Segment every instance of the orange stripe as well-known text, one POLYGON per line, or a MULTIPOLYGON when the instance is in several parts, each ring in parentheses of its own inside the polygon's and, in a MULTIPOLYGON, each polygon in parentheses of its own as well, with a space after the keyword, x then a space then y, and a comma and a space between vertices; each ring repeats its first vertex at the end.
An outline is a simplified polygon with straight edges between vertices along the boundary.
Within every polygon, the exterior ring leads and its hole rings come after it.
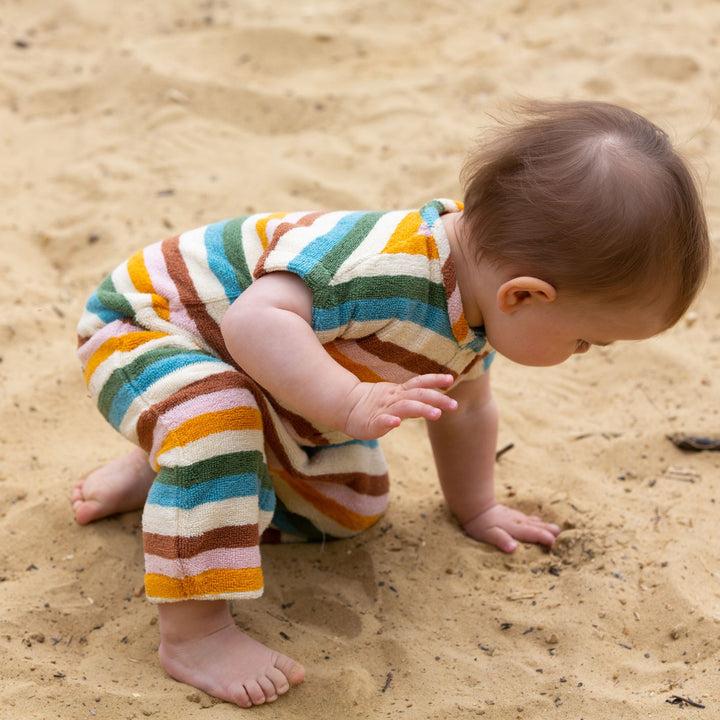
POLYGON ((144 251, 141 250, 133 255, 127 262, 127 269, 130 278, 138 292, 151 295, 153 309, 161 319, 168 320, 170 315, 168 302, 167 299, 155 293, 151 278, 144 262, 144 251))
POLYGON ((286 216, 289 213, 283 212, 271 214, 257 221, 256 226, 256 231, 261 241, 263 249, 266 249, 269 241, 267 237, 266 230, 268 222, 273 219, 280 219, 286 216))
POLYGON ((230 430, 262 430, 262 420, 261 413, 256 408, 244 407, 223 410, 205 413, 187 420, 175 429, 168 432, 157 455, 159 456, 171 449, 184 446, 191 442, 195 441, 213 434, 230 430))
POLYGON ((383 514, 368 516, 362 515, 350 509, 336 501, 322 494, 301 480, 289 474, 284 469, 273 467, 271 473, 280 476, 300 496, 327 517, 346 528, 354 532, 360 532, 372 526, 383 514))
POLYGON ((91 377, 99 365, 115 352, 129 352, 152 340, 168 337, 166 333, 156 332, 143 331, 139 332, 131 332, 118 337, 112 337, 105 341, 91 356, 84 370, 85 383, 89 384, 91 377))
POLYGON ((439 254, 433 237, 417 233, 423 222, 422 217, 415 212, 404 217, 391 236, 381 253, 403 253, 423 255, 431 259, 439 259, 439 254))
POLYGON ((205 571, 197 575, 183 578, 173 578, 159 574, 145 574, 145 580, 146 593, 149 598, 169 600, 181 600, 210 595, 256 592, 263 589, 263 575, 260 567, 243 569, 217 569, 205 571))
POLYGON ((469 326, 467 322, 464 313, 455 321, 452 326, 453 332, 456 338, 460 339, 461 341, 466 338, 469 332, 469 326))
POLYGON ((332 358, 346 369, 354 374, 361 382, 382 382, 383 378, 375 373, 368 367, 352 360, 342 353, 334 342, 324 345, 324 348, 332 358))

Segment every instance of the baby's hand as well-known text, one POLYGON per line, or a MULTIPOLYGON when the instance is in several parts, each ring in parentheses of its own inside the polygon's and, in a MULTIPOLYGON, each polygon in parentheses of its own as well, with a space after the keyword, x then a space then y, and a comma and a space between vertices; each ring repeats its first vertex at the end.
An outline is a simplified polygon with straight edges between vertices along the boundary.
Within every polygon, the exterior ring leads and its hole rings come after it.
POLYGON ((549 546, 553 544, 555 539, 560 532, 560 528, 556 525, 547 523, 538 517, 525 515, 521 512, 496 503, 491 507, 465 524, 464 528, 468 535, 475 539, 495 546, 505 552, 513 552, 517 547, 517 541, 531 543, 538 543, 549 546))
POLYGON ((451 411, 457 409, 457 402, 441 391, 454 383, 453 375, 446 374, 427 374, 414 377, 402 384, 384 382, 376 383, 362 382, 355 386, 348 399, 350 410, 347 416, 344 432, 351 437, 362 440, 376 439, 384 435, 407 418, 424 418, 428 420, 434 420, 440 417, 443 411, 451 411))

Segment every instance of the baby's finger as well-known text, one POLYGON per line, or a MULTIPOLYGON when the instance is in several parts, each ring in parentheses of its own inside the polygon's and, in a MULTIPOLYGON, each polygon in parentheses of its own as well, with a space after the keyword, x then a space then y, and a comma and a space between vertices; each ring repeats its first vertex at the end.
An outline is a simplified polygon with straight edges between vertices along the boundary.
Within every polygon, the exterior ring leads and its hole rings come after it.
POLYGON ((401 385, 406 389, 421 388, 448 388, 453 384, 454 378, 452 374, 438 373, 431 373, 415 376, 401 385))
POLYGON ((418 402, 446 411, 451 411, 457 408, 457 401, 439 390, 428 388, 418 388, 405 391, 404 395, 395 402, 411 401, 418 402))
POLYGON ((372 437, 380 437, 401 424, 402 418, 396 415, 390 414, 383 414, 376 417, 371 430, 372 437))
POLYGON ((526 520, 530 522, 532 525, 544 528, 550 532, 555 536, 559 535, 561 528, 557 525, 552 523, 548 523, 541 518, 537 516, 527 516, 526 520))
POLYGON ((528 543, 537 543, 548 546, 553 546, 557 534, 551 530, 549 525, 543 523, 542 525, 532 524, 520 524, 513 528, 512 535, 521 542, 528 543))
POLYGON ((494 546, 504 552, 509 553, 514 552, 518 546, 517 543, 509 533, 499 526, 493 526, 485 530, 480 536, 476 538, 494 546))
POLYGON ((409 398, 405 398, 394 403, 391 408, 393 413, 402 419, 413 418, 422 418, 428 420, 436 420, 442 415, 443 408, 422 401, 409 398))

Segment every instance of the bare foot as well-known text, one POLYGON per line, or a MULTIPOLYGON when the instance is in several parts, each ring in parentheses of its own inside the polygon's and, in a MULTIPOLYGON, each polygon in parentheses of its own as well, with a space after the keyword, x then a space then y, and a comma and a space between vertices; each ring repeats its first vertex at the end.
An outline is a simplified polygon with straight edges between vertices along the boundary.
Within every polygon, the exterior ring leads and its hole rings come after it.
POLYGON ((161 641, 159 652, 160 663, 168 674, 213 696, 245 708, 273 701, 304 679, 305 671, 302 666, 290 658, 268 648, 242 632, 236 627, 227 602, 222 600, 191 600, 175 603, 158 604, 161 641))
POLYGON ((135 448, 128 454, 112 461, 90 473, 77 484, 71 495, 71 501, 77 522, 83 525, 114 514, 136 510, 143 507, 149 491, 156 474, 148 462, 148 456, 141 448, 135 448))

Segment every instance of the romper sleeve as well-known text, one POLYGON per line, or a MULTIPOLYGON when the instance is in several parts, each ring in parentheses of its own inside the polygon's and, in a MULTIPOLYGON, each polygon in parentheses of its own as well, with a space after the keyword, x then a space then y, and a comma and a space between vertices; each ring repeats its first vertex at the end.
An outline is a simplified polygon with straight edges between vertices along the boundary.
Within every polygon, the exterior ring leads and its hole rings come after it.
MULTIPOLYGON (((351 327, 361 319, 369 301, 364 295, 362 277, 367 254, 364 243, 377 224, 379 219, 389 213, 373 212, 352 212, 338 211, 322 213, 303 213, 281 222, 275 229, 265 251, 258 261, 253 272, 254 280, 271 272, 290 272, 299 276, 311 290, 313 297, 312 324, 321 342, 325 343, 352 334, 351 327)), ((363 322, 363 334, 376 330, 363 322)), ((388 318, 378 319, 378 328, 386 323, 388 318)))

